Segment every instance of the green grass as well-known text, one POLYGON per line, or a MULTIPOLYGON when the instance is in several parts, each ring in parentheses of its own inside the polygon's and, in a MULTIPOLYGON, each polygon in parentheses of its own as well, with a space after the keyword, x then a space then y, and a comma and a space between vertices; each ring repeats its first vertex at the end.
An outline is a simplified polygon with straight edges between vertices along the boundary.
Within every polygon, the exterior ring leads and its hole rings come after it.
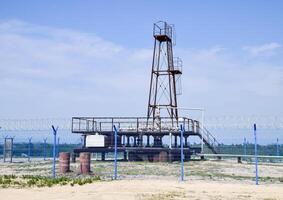
POLYGON ((42 176, 26 175, 21 176, 9 175, 2 175, 4 176, 0 176, 0 187, 4 188, 13 187, 21 188, 22 187, 51 187, 55 185, 72 185, 70 186, 78 185, 82 185, 92 183, 101 180, 99 176, 89 177, 79 177, 75 178, 65 177, 60 177, 54 178, 42 176))

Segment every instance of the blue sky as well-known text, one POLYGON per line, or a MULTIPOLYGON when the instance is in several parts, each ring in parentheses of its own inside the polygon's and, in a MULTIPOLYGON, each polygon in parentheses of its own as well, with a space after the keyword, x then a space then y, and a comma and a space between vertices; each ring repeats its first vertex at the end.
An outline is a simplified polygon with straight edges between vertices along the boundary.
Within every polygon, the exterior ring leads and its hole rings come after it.
POLYGON ((224 115, 282 115, 283 89, 283 20, 283 1, 208 1, 73 1, 0 1, 0 71, 1 107, 0 118, 26 118, 57 117, 104 115, 145 115, 146 109, 153 45, 152 24, 160 19, 175 24, 177 35, 177 45, 174 52, 184 60, 183 93, 178 103, 183 107, 205 107, 207 115, 215 116, 224 115))
POLYGON ((65 28, 77 30, 83 32, 94 33, 107 40, 133 48, 146 48, 151 47, 152 41, 148 34, 151 32, 153 22, 160 20, 166 20, 176 25, 178 37, 178 47, 183 48, 192 47, 204 48, 217 44, 232 47, 236 47, 243 44, 256 45, 273 41, 282 42, 282 11, 283 5, 282 1, 278 0, 265 1, 261 0, 239 1, 211 0, 201 1, 180 1, 176 2, 170 1, 114 1, 71 1, 67 0, 57 1, 1 1, 0 14, 1 21, 13 19, 16 19, 39 25, 50 26, 56 28, 65 28))
MULTIPOLYGON (((221 0, 191 1, 88 1, 63 0, 59 1, 1 0, 0 7, 0 119, 13 118, 68 118, 72 116, 142 116, 146 114, 153 45, 152 28, 154 22, 162 20, 175 24, 177 36, 177 45, 174 50, 174 55, 182 58, 184 63, 182 81, 183 95, 179 97, 179 106, 184 107, 205 107, 208 123, 213 127, 214 120, 209 120, 209 116, 231 116, 235 119, 247 119, 245 116, 270 116, 282 116, 283 110, 283 1, 270 0, 228 1, 221 0)), ((210 128, 221 142, 234 142, 241 143, 243 136, 252 141, 252 134, 247 134, 249 130, 244 131, 240 130, 233 131, 210 128)), ((281 130, 263 131, 259 143, 273 143, 277 137, 282 141, 281 130)), ((181 114, 199 117, 199 113, 186 113, 181 114)))

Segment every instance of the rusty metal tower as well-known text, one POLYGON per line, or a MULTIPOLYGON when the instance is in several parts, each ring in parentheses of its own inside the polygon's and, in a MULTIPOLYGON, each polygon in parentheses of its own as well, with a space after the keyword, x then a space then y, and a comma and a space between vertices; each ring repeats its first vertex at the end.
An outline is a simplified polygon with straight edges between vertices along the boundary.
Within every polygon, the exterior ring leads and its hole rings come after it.
POLYGON ((174 39, 173 30, 174 26, 169 24, 166 22, 160 21, 155 23, 153 28, 154 44, 154 48, 152 66, 150 85, 150 90, 149 94, 148 107, 147 118, 148 120, 152 118, 154 126, 157 124, 158 127, 158 120, 161 116, 164 117, 168 117, 172 119, 172 124, 175 120, 178 124, 177 95, 181 93, 178 90, 177 81, 179 80, 182 73, 182 62, 180 58, 173 58, 173 37, 174 39))

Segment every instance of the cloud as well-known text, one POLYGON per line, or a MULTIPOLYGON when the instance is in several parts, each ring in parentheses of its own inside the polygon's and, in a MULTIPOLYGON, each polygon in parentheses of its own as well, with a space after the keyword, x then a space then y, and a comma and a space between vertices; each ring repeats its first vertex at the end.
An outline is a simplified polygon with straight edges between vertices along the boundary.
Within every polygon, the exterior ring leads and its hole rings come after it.
POLYGON ((206 108, 209 113, 248 115, 252 113, 278 115, 283 111, 279 101, 283 101, 283 68, 282 57, 277 60, 271 58, 267 58, 263 60, 246 59, 243 53, 234 49, 225 49, 218 53, 206 53, 209 52, 215 52, 209 48, 204 50, 198 49, 184 49, 178 52, 183 59, 184 67, 184 73, 182 79, 184 91, 181 101, 182 105, 186 104, 189 107, 198 107, 202 106, 206 108))
POLYGON ((263 55, 267 53, 270 55, 270 53, 274 52, 274 51, 282 46, 281 44, 274 42, 270 43, 269 43, 258 46, 247 46, 243 47, 243 50, 247 51, 252 55, 254 56, 263 55))
MULTIPOLYGON (((150 63, 148 59, 148 51, 141 49, 127 49, 121 46, 105 40, 93 34, 89 34, 76 31, 35 25, 20 21, 13 20, 0 23, 0 88, 4 97, 0 100, 3 105, 7 105, 7 110, 3 113, 14 115, 28 115, 28 112, 36 116, 45 115, 50 116, 59 114, 54 112, 55 109, 62 109, 62 115, 73 115, 73 113, 91 114, 95 112, 99 115, 114 110, 114 106, 110 109, 106 106, 115 99, 116 105, 128 99, 127 95, 132 94, 131 98, 136 99, 140 89, 144 90, 144 86, 150 71, 150 63), (89 105, 94 105, 90 109, 89 105), (136 84, 128 84, 132 82, 136 84), (32 110, 32 107, 37 109, 32 110)), ((127 105, 116 108, 117 112, 127 108, 127 105)), ((140 106, 142 109, 144 103, 140 106)))
MULTIPOLYGON (((146 111, 152 56, 152 48, 132 49, 124 45, 117 44, 111 41, 107 41, 97 35, 73 30, 35 25, 21 21, 13 20, 0 23, 0 64, 1 118, 50 117, 82 116, 145 115, 146 111)), ((243 52, 217 45, 201 49, 188 48, 182 49, 174 49, 174 56, 180 56, 183 60, 183 74, 182 81, 183 95, 179 97, 179 104, 183 107, 205 107, 208 112, 214 114, 259 112, 264 113, 282 113, 283 89, 283 69, 282 58, 276 61, 269 59, 255 61, 246 59, 243 52)), ((254 51, 259 55, 280 47, 277 43, 254 51)))

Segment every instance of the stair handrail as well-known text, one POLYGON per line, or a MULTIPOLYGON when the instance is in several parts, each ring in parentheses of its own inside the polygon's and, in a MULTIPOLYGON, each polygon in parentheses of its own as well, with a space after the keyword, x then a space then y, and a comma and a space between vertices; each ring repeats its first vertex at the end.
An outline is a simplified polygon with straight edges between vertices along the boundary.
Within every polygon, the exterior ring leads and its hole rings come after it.
POLYGON ((202 136, 205 141, 209 144, 215 153, 219 153, 219 149, 218 148, 220 144, 219 143, 213 135, 212 135, 204 126, 202 130, 201 128, 202 134, 202 136))

